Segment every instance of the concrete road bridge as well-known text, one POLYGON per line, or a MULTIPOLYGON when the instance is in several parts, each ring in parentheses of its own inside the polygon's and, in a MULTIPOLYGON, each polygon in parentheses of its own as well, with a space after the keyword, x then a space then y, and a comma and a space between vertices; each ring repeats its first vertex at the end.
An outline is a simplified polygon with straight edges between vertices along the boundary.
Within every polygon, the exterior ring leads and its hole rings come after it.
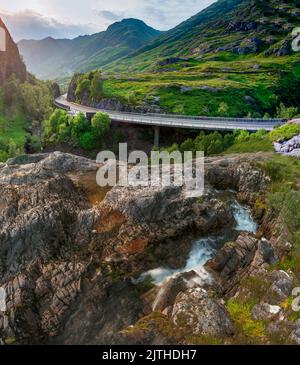
POLYGON ((157 147, 159 144, 159 127, 178 128, 197 130, 222 131, 245 130, 251 132, 255 132, 261 129, 265 129, 267 131, 271 131, 277 126, 282 124, 286 121, 282 119, 244 118, 225 118, 215 117, 193 116, 188 116, 165 114, 148 114, 111 111, 86 106, 68 101, 67 96, 66 93, 55 100, 55 105, 58 107, 66 110, 73 114, 81 112, 91 117, 98 112, 104 112, 108 114, 112 121, 136 125, 141 125, 152 126, 154 129, 154 142, 157 147))

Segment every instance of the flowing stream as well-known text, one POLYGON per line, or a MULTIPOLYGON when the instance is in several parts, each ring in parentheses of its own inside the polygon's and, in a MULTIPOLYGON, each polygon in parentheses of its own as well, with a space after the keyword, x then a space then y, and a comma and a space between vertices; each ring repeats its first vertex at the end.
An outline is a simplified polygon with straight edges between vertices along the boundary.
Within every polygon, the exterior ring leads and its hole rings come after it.
MULTIPOLYGON (((138 280, 138 282, 143 281, 146 277, 151 276, 155 284, 159 285, 167 279, 177 274, 192 271, 201 272, 201 270, 208 260, 210 260, 222 246, 228 241, 228 237, 223 236, 212 236, 204 237, 194 241, 187 261, 185 267, 178 269, 172 269, 161 267, 143 273, 138 280)), ((235 201, 233 201, 231 206, 236 223, 233 231, 240 232, 247 232, 256 233, 258 227, 251 215, 251 210, 235 201)))

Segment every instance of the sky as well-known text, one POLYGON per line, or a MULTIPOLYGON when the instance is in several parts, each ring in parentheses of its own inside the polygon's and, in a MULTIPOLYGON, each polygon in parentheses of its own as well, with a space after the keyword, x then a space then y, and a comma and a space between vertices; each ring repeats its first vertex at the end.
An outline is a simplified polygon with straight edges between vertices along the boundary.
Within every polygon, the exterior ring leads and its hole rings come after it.
POLYGON ((73 38, 79 35, 90 34, 105 30, 111 24, 126 18, 135 18, 143 20, 149 25, 160 30, 168 30, 194 15, 214 2, 216 0, 104 0, 15 0, 11 1, 5 0, 0 0, 0 16, 6 24, 16 42, 22 39, 41 39, 50 36, 56 38, 73 38))

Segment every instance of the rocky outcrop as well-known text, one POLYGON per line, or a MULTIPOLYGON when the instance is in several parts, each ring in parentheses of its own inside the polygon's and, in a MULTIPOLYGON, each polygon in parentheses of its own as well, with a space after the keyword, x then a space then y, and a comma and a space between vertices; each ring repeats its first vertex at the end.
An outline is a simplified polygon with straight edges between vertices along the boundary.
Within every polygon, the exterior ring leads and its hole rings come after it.
POLYGON ((248 54, 257 53, 260 49, 263 44, 262 40, 256 37, 254 37, 243 41, 241 45, 233 49, 232 51, 240 55, 244 55, 248 54))
MULTIPOLYGON (((177 327, 182 316, 191 324, 195 336, 223 336, 231 338, 234 331, 233 324, 222 298, 232 291, 227 282, 239 284, 242 275, 250 275, 277 259, 269 242, 249 236, 241 235, 234 245, 226 245, 208 266, 206 273, 191 272, 174 279, 166 287, 153 308, 153 299, 157 298, 157 289, 151 292, 140 291, 132 279, 147 269, 151 262, 149 258, 159 247, 168 246, 168 255, 183 255, 176 248, 179 242, 190 248, 192 235, 201 236, 232 228, 234 222, 232 211, 220 194, 220 190, 235 189, 239 198, 254 201, 258 189, 263 192, 270 182, 263 172, 251 165, 250 156, 232 156, 207 159, 205 167, 206 184, 204 196, 200 199, 187 197, 184 187, 115 187, 109 190, 97 186, 95 179, 99 166, 93 161, 83 158, 57 152, 16 158, 10 160, 0 168, 1 213, 0 224, 0 255, 1 285, 7 291, 7 311, 0 314, 0 336, 3 343, 37 343, 84 344, 139 343, 133 331, 123 331, 138 323, 140 318, 150 314, 149 321, 154 324, 148 326, 141 337, 149 343, 180 343, 181 340, 169 337, 165 332, 158 333, 152 315, 153 310, 159 311, 168 325, 177 327)), ((288 279, 275 273, 269 276, 273 286, 272 291, 281 300, 289 294, 288 279)), ((279 304, 268 297, 264 302, 274 306, 279 304)), ((255 155, 256 161, 264 156, 255 155)))
POLYGON ((273 143, 275 151, 278 153, 299 157, 300 155, 300 135, 298 135, 296 136, 287 141, 277 142, 273 143))
POLYGON ((157 66, 159 67, 163 67, 169 65, 173 65, 182 62, 186 62, 190 60, 188 59, 187 59, 176 57, 170 57, 157 62, 157 66))
POLYGON ((243 233, 238 237, 236 241, 228 243, 218 252, 214 259, 210 260, 205 267, 215 278, 219 290, 223 295, 227 293, 232 294, 232 290, 237 290, 239 281, 245 276, 264 269, 268 265, 275 264, 278 260, 271 243, 265 239, 259 240, 248 233, 243 233))
POLYGON ((279 47, 275 46, 270 48, 264 53, 266 56, 275 55, 278 57, 286 56, 292 54, 292 49, 291 45, 292 41, 290 40, 284 40, 279 47))
POLYGON ((201 335, 217 337, 221 338, 231 336, 234 332, 234 328, 226 308, 221 301, 210 297, 208 293, 202 288, 196 288, 194 289, 190 289, 185 292, 178 295, 174 304, 171 318, 175 325, 180 326, 183 322, 185 327, 189 329, 190 335, 201 335))
POLYGON ((245 32, 252 31, 257 29, 258 25, 255 21, 244 22, 240 21, 231 21, 228 25, 227 30, 236 32, 237 31, 241 31, 245 32))
POLYGON ((26 68, 20 56, 18 49, 1 18, 0 19, 0 36, 3 36, 2 31, 5 35, 5 42, 6 50, 4 51, 0 50, 0 85, 4 83, 10 76, 14 75, 22 82, 26 81, 27 75, 26 68))
POLYGON ((67 100, 71 102, 78 102, 83 105, 100 109, 105 110, 124 112, 150 113, 158 113, 162 112, 159 106, 159 98, 149 96, 142 102, 137 105, 137 103, 131 103, 121 98, 111 97, 107 97, 103 96, 99 101, 93 101, 90 96, 86 92, 81 95, 79 100, 76 94, 77 85, 79 80, 82 75, 75 74, 72 79, 69 85, 67 96, 67 100))

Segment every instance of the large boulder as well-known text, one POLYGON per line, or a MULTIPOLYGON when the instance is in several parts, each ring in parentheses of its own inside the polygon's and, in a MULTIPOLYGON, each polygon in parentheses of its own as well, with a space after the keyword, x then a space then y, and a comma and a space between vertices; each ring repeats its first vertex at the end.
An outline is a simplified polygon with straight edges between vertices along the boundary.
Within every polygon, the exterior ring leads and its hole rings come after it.
POLYGON ((215 279, 216 286, 218 292, 224 295, 234 292, 238 289, 238 284, 243 278, 252 274, 258 274, 265 273, 267 269, 271 264, 275 264, 278 260, 272 243, 264 239, 260 240, 249 233, 242 233, 234 242, 230 242, 224 245, 224 247, 219 250, 215 257, 208 262, 205 267, 208 271, 215 279))
POLYGON ((225 337, 233 335, 234 331, 234 328, 226 308, 218 299, 212 298, 209 295, 203 288, 195 288, 179 294, 176 299, 171 317, 174 324, 180 327, 183 327, 190 331, 190 335, 200 336, 225 337))

